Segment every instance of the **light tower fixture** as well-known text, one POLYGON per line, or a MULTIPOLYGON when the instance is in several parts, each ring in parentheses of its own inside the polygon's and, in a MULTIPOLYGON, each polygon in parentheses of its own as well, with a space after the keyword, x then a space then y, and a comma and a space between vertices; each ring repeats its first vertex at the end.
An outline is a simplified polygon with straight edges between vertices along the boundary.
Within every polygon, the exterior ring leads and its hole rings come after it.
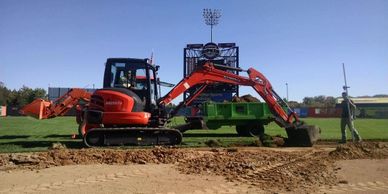
POLYGON ((204 20, 206 25, 210 25, 211 29, 211 43, 212 41, 212 34, 213 26, 217 25, 221 16, 221 11, 218 9, 211 9, 205 8, 207 9, 203 9, 203 14, 204 20))

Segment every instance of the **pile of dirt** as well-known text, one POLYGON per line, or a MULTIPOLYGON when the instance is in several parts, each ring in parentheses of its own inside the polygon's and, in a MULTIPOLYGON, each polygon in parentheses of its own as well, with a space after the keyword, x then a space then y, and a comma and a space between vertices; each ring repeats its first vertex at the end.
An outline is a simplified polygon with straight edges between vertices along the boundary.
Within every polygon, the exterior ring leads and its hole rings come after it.
POLYGON ((336 150, 333 151, 329 153, 331 159, 338 160, 359 159, 381 159, 388 158, 388 145, 387 143, 377 142, 361 142, 359 143, 352 143, 344 144, 337 146, 336 150))
POLYGON ((252 96, 253 95, 248 94, 246 95, 244 95, 240 97, 236 96, 233 96, 232 101, 233 102, 259 102, 261 101, 257 98, 252 96))
POLYGON ((53 150, 58 149, 66 149, 67 148, 65 144, 59 143, 54 143, 51 145, 52 146, 48 148, 51 149, 55 149, 53 150))
POLYGON ((170 149, 158 147, 153 149, 135 150, 100 149, 82 149, 78 150, 68 149, 54 149, 47 152, 33 153, 4 154, 0 156, 0 169, 27 168, 35 169, 46 168, 54 166, 74 165, 79 164, 85 165, 90 164, 130 164, 163 163, 168 164, 178 162, 192 153, 189 151, 185 152, 174 149, 170 149))
POLYGON ((332 169, 333 162, 316 157, 322 154, 307 152, 279 152, 262 150, 257 152, 228 152, 224 151, 207 153, 178 164, 178 169, 182 172, 189 174, 212 174, 224 176, 229 181, 234 181, 246 183, 258 187, 267 191, 303 191, 310 190, 322 185, 334 185, 337 181, 334 172, 329 169, 332 169))

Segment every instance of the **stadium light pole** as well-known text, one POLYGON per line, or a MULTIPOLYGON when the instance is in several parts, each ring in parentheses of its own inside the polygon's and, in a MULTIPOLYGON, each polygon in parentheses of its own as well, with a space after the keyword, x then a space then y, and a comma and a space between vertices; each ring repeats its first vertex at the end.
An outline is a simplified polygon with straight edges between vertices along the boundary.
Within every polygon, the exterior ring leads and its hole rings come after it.
POLYGON ((213 42, 212 39, 212 34, 213 26, 217 25, 219 21, 220 16, 221 18, 221 13, 219 9, 203 9, 203 15, 205 22, 206 25, 210 25, 211 29, 211 42, 213 42))
POLYGON ((286 87, 286 98, 288 102, 289 100, 289 96, 288 83, 285 83, 286 87))

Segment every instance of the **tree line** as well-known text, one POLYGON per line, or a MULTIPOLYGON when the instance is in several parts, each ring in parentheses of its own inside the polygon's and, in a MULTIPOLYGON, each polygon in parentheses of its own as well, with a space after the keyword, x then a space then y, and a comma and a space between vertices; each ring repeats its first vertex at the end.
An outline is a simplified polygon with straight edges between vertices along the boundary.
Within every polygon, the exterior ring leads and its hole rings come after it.
MULTIPOLYGON (((320 96, 309 97, 305 97, 301 103, 295 101, 291 101, 287 103, 293 108, 308 107, 327 108, 332 108, 336 106, 336 97, 330 96, 318 95, 320 96)), ((368 96, 357 96, 357 98, 375 98, 388 97, 388 95, 386 94, 376 94, 378 95, 368 96)))
POLYGON ((288 102, 288 103, 291 108, 310 107, 327 108, 331 108, 335 107, 336 103, 336 97, 330 96, 318 95, 320 96, 310 97, 304 97, 302 102, 301 103, 294 101, 292 101, 288 102))
POLYGON ((33 89, 26 86, 24 86, 16 91, 15 89, 11 90, 6 87, 3 82, 0 82, 0 105, 5 106, 14 106, 21 107, 32 102, 34 100, 38 98, 46 98, 47 96, 47 91, 42 88, 37 88, 33 89))

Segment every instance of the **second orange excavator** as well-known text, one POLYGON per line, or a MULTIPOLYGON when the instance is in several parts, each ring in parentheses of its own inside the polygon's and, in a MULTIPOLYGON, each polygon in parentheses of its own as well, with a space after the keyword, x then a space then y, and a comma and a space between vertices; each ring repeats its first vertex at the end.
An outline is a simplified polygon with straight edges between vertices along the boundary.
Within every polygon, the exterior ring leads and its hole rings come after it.
POLYGON ((33 116, 40 119, 47 119, 62 115, 72 107, 77 105, 77 119, 80 134, 83 138, 85 145, 91 146, 138 145, 174 145, 182 142, 182 133, 177 129, 167 127, 167 123, 173 115, 166 111, 166 105, 187 90, 195 86, 201 86, 182 103, 184 106, 188 104, 210 85, 220 83, 235 85, 251 86, 263 99, 267 104, 273 115, 277 124, 285 129, 290 143, 297 146, 312 146, 318 138, 319 128, 315 126, 308 126, 303 124, 298 117, 273 89, 271 84, 263 74, 252 68, 245 70, 216 64, 209 61, 198 67, 189 75, 182 80, 168 93, 161 98, 160 87, 166 84, 158 79, 158 66, 150 64, 147 59, 121 58, 110 58, 106 61, 103 89, 97 90, 92 94, 80 89, 73 89, 54 102, 49 102, 42 99, 38 99, 21 109, 21 113, 33 116), (231 71, 247 72, 247 77, 231 73, 231 71), (83 106, 78 104, 81 99, 87 103, 83 106))

